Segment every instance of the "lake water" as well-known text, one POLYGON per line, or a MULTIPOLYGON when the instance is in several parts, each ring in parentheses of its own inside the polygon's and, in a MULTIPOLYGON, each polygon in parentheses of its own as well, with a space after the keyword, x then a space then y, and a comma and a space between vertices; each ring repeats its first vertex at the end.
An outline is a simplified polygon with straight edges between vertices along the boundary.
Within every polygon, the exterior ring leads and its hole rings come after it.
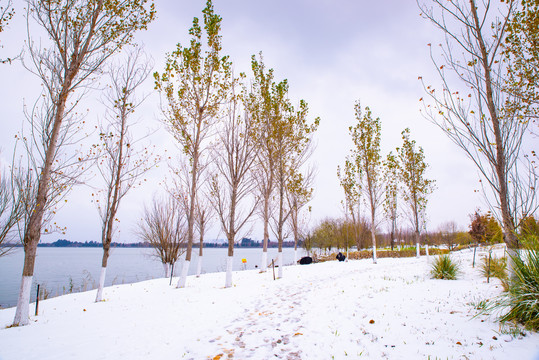
MULTIPOLYGON (((48 290, 53 297, 71 291, 75 292, 88 290, 96 287, 101 269, 102 248, 38 248, 32 288, 32 301, 35 300, 37 283, 48 290)), ((156 278, 164 277, 164 270, 161 262, 152 255, 152 249, 144 248, 116 248, 111 250, 107 270, 106 286, 125 283, 131 283, 156 278)), ((24 256, 23 248, 17 248, 14 252, 6 256, 0 257, 0 307, 4 308, 16 305, 20 285, 24 256)), ((227 248, 206 248, 204 253, 202 273, 219 272, 226 271, 227 248)), ((234 270, 252 269, 260 265, 262 249, 258 248, 239 248, 234 250, 234 270), (247 260, 246 264, 241 263, 242 258, 247 260)), ((283 261, 285 265, 294 263, 294 248, 283 248, 283 261)), ((196 264, 198 257, 198 249, 193 249, 193 255, 188 274, 192 275, 196 273, 196 264)), ((268 261, 277 257, 277 248, 269 248, 268 253, 268 261)), ((298 258, 305 255, 304 249, 298 249, 298 258)), ((177 262, 174 274, 178 274, 181 265, 177 262)))

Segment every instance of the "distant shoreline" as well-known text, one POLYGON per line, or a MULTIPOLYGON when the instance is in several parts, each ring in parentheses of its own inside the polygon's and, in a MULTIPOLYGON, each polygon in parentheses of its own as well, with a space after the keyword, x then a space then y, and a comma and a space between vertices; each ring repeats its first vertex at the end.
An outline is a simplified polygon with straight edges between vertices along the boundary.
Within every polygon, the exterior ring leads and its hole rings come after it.
MULTIPOLYGON (((102 248, 102 243, 97 241, 75 242, 63 239, 60 239, 51 243, 39 243, 37 247, 50 247, 73 248, 102 248)), ((152 246, 148 243, 144 242, 130 243, 119 243, 113 242, 111 245, 112 248, 151 248, 152 246)), ((233 246, 236 248, 262 248, 262 242, 244 238, 238 243, 233 246)), ((228 248, 228 242, 208 242, 203 244, 205 248, 228 248)), ((294 242, 290 241, 283 242, 283 248, 289 248, 294 247, 294 242)), ((275 241, 270 241, 268 244, 268 248, 277 248, 279 244, 275 241)), ((22 243, 17 243, 17 244, 5 246, 6 247, 23 247, 22 243)), ((200 244, 197 243, 192 246, 197 249, 200 244)), ((299 243, 297 247, 301 247, 299 243)))

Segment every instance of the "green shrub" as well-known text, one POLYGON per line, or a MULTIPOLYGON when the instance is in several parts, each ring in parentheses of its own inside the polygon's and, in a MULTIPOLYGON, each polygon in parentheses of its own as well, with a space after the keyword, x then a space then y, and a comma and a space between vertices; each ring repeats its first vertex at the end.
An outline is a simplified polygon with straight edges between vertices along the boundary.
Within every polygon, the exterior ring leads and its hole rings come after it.
POLYGON ((507 313, 500 317, 501 323, 510 321, 522 323, 528 329, 539 331, 539 247, 536 242, 535 244, 527 244, 525 249, 512 258, 514 275, 509 279, 509 288, 508 292, 501 294, 494 306, 496 308, 502 308, 509 307, 510 309, 507 313))
POLYGON ((430 273, 433 278, 438 279, 443 279, 452 280, 456 279, 460 271, 460 266, 457 262, 453 261, 449 255, 443 255, 436 257, 432 265, 430 273))

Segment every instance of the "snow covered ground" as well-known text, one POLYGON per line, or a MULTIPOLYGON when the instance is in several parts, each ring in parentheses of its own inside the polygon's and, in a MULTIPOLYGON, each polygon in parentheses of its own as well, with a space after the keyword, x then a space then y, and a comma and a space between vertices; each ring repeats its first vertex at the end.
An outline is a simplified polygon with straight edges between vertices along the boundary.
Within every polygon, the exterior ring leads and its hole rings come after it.
POLYGON ((460 279, 455 281, 429 279, 429 261, 427 257, 403 259, 379 259, 376 266, 369 259, 340 263, 335 261, 311 265, 285 267, 283 279, 273 280, 272 272, 241 271, 233 274, 234 287, 224 289, 225 273, 213 273, 188 278, 187 288, 176 289, 167 278, 105 288, 105 302, 94 303, 96 290, 40 301, 40 316, 31 316, 31 325, 17 328, 6 328, 13 320, 14 308, 0 310, 0 360, 38 359, 353 359, 520 359, 539 359, 539 333, 527 333, 522 339, 504 335, 495 320, 484 316, 473 318, 481 301, 501 292, 497 279, 488 284, 471 265, 473 251, 462 251, 452 255, 461 262, 464 272, 460 279))

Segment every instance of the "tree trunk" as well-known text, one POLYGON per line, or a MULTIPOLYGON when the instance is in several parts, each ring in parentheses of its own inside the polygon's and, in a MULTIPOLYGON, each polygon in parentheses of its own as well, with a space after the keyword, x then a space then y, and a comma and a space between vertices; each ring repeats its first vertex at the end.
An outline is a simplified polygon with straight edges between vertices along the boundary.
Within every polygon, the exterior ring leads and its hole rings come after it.
POLYGON ((103 291, 105 280, 107 266, 109 254, 110 247, 110 243, 104 245, 103 251, 102 264, 100 275, 100 279, 99 282, 95 301, 98 302, 103 300, 103 291))
POLYGON ((96 302, 99 302, 103 300, 103 290, 105 282, 106 271, 107 269, 106 267, 102 267, 101 269, 99 282, 96 297, 96 302))
POLYGON ((278 274, 278 278, 281 279, 283 278, 283 259, 282 250, 282 246, 279 246, 278 256, 277 256, 278 274))
POLYGON ((191 180, 190 199, 188 221, 187 244, 186 252, 185 256, 185 260, 181 270, 180 276, 177 284, 177 288, 183 288, 185 287, 191 259, 193 242, 196 198, 197 175, 198 169, 198 150, 195 150, 193 158, 193 163, 191 173, 191 180))
POLYGON ((267 246, 266 248, 262 253, 261 264, 261 268, 260 272, 265 272, 267 268, 268 259, 267 246))
POLYGON ((44 214, 47 202, 47 193, 50 185, 52 166, 54 161, 57 148, 57 144, 62 123, 65 106, 68 94, 67 90, 71 84, 71 80, 74 75, 69 71, 68 78, 59 97, 59 101, 54 120, 53 128, 45 156, 44 166, 39 180, 35 206, 29 219, 23 239, 25 255, 23 269, 20 291, 13 325, 18 326, 27 325, 29 321, 28 315, 31 286, 38 243, 39 243, 44 214))
POLYGON ((233 256, 234 255, 230 256, 231 255, 227 256, 226 267, 226 273, 225 288, 229 288, 232 287, 232 282, 233 262, 233 256))
POLYGON ((17 326, 21 326, 29 324, 29 309, 30 295, 33 277, 34 276, 24 276, 23 274, 19 294, 15 317, 13 325, 17 326))
POLYGON ((376 246, 375 229, 373 224, 371 227, 371 234, 373 250, 373 263, 376 264, 377 264, 377 259, 376 246))
POLYGON ((264 236, 263 243, 263 249, 261 267, 260 272, 266 272, 267 268, 268 260, 267 253, 268 249, 269 233, 269 195, 265 193, 264 199, 263 222, 264 222, 263 227, 264 236))
POLYGON ((164 276, 165 278, 169 278, 171 276, 170 272, 171 268, 170 264, 165 262, 166 263, 163 263, 164 272, 164 276))
MULTIPOLYGON (((481 25, 478 16, 474 0, 470 0, 470 6, 472 14, 474 18, 476 37, 480 47, 481 53, 481 59, 484 72, 484 77, 488 111, 491 118, 492 126, 496 148, 496 157, 495 170, 499 188, 498 192, 501 212, 504 242, 506 243, 509 255, 515 255, 519 246, 518 239, 515 232, 515 227, 512 218, 508 198, 508 185, 504 142, 502 138, 498 114, 494 100, 492 86, 491 70, 488 61, 488 54, 481 31, 481 25)), ((508 269, 513 274, 512 260, 509 260, 508 269)))
POLYGON ((202 226, 199 243, 199 256, 197 262, 197 266, 196 277, 200 277, 202 268, 203 252, 203 236, 202 234, 204 231, 202 226))
MULTIPOLYGON (((374 195, 372 190, 370 191, 371 213, 371 233, 373 252, 373 264, 377 264, 376 242, 375 231, 376 233, 375 224, 376 210, 374 204, 374 195)), ((369 188, 371 188, 371 186, 369 181, 369 188)))
POLYGON ((188 274, 190 262, 186 258, 183 262, 180 274, 180 278, 177 285, 177 288, 184 288, 186 285, 187 274, 188 274))

